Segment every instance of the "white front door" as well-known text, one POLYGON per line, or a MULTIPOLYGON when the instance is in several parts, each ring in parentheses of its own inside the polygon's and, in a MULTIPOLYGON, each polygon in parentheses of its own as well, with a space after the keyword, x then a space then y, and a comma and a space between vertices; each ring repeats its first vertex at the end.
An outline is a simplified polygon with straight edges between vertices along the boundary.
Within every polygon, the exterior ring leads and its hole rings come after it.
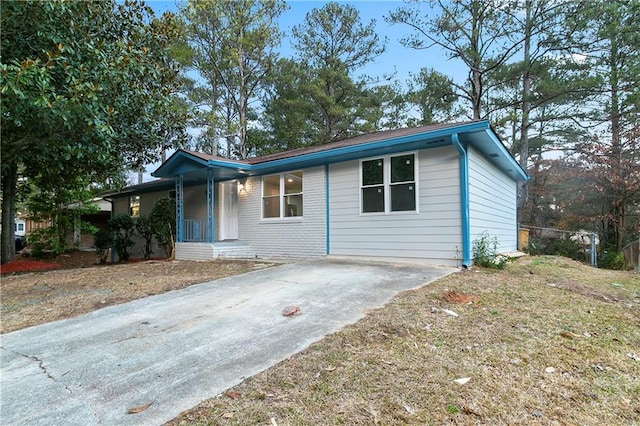
POLYGON ((238 218, 237 195, 237 181, 230 181, 228 182, 222 182, 220 186, 221 190, 219 199, 220 201, 220 223, 219 227, 220 231, 220 240, 234 240, 238 239, 238 218))

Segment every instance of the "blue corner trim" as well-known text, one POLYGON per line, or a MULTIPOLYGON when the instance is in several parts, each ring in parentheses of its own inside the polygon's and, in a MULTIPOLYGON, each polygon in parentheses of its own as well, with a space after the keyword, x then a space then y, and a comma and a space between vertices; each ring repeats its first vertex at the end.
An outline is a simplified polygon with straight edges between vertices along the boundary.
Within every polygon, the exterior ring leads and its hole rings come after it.
POLYGON ((466 148, 460 143, 457 132, 451 135, 452 143, 459 152, 460 174, 461 209, 462 242, 463 248, 462 252, 463 256, 462 265, 467 268, 471 266, 471 251, 470 218, 469 192, 468 169, 468 157, 466 148))
POLYGON ((330 253, 330 213, 329 204, 330 200, 329 191, 330 187, 329 186, 329 164, 325 164, 325 195, 326 217, 326 254, 329 255, 330 253))

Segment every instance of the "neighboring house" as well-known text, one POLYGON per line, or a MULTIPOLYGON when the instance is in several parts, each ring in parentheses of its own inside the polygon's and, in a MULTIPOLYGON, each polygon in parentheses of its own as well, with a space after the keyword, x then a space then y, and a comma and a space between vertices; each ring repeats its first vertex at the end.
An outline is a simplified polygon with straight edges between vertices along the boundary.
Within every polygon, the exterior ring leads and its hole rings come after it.
POLYGON ((499 241, 499 252, 517 250, 517 182, 529 179, 485 120, 464 123, 431 125, 415 128, 378 132, 331 143, 238 161, 179 149, 152 174, 161 180, 131 187, 118 194, 112 194, 114 213, 146 211, 162 196, 175 195, 177 219, 176 259, 209 259, 221 256, 237 257, 266 256, 363 256, 371 258, 419 258, 434 264, 471 266, 472 262, 472 241, 485 231, 499 241))

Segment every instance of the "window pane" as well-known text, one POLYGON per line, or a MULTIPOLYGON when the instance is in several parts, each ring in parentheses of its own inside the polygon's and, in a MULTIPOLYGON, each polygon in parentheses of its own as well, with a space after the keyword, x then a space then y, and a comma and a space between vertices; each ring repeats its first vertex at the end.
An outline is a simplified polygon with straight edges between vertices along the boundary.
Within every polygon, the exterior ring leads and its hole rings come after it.
POLYGON ((384 212, 384 187, 378 187, 362 188, 362 213, 375 212, 384 212))
POLYGON ((302 193, 303 184, 302 186, 303 179, 302 172, 296 172, 292 173, 286 173, 284 176, 285 194, 291 194, 302 193))
POLYGON ((412 184, 405 184, 393 185, 390 187, 391 195, 391 211, 416 211, 416 197, 415 184, 411 183, 412 184))
POLYGON ((383 183, 383 159, 374 159, 376 160, 362 161, 362 178, 363 186, 375 185, 383 183))
POLYGON ((409 154, 391 158, 391 183, 400 182, 404 182, 415 181, 414 172, 414 154, 409 154))
POLYGON ((280 205, 279 201, 280 199, 279 195, 274 197, 267 197, 263 198, 263 218, 280 218, 280 205))
POLYGON ((284 198, 285 205, 284 216, 287 217, 297 217, 303 215, 303 195, 291 195, 284 198))
POLYGON ((271 176, 265 176, 263 179, 263 197, 272 196, 278 196, 280 192, 280 175, 273 175, 271 176))

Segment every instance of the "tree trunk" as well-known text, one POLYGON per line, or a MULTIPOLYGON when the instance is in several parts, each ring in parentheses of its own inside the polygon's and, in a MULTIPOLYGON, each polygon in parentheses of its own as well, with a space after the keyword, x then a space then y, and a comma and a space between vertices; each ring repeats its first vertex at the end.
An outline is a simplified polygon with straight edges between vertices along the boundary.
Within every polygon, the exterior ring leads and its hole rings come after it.
POLYGON ((15 257, 15 205, 18 175, 17 172, 17 163, 5 165, 5 173, 2 180, 2 222, 0 263, 4 264, 12 261, 15 257))
MULTIPOLYGON (((531 106, 530 100, 531 86, 531 63, 530 51, 531 43, 531 36, 533 24, 531 16, 532 8, 532 0, 526 0, 526 12, 524 42, 523 62, 525 66, 522 78, 523 83, 522 92, 522 108, 519 144, 519 164, 526 173, 528 167, 529 147, 529 140, 528 136, 529 128, 529 118, 531 106)), ((522 213, 528 196, 526 181, 519 184, 518 210, 522 213)))

